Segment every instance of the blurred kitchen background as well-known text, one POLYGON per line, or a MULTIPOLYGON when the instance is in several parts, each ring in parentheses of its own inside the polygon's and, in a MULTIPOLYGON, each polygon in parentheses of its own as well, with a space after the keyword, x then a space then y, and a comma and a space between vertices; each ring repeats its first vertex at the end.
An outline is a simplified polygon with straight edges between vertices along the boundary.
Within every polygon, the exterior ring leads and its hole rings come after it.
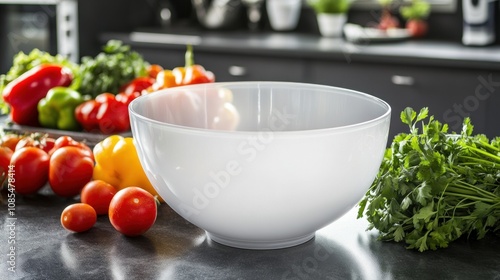
MULTIPOLYGON (((237 33, 263 33, 276 31, 270 26, 265 0, 84 0, 42 0, 0 0, 0 27, 3 40, 0 46, 3 53, 22 50, 23 44, 30 41, 43 40, 40 45, 49 48, 48 40, 55 39, 56 35, 50 35, 56 32, 55 25, 57 5, 64 6, 76 5, 80 56, 93 55, 100 50, 101 42, 98 35, 108 32, 128 32, 143 30, 160 33, 186 33, 193 34, 209 31, 222 31, 230 35, 237 33)), ((428 31, 424 39, 451 42, 461 42, 464 26, 463 2, 479 3, 484 2, 493 7, 487 11, 491 14, 494 25, 493 31, 498 39, 500 31, 498 17, 498 1, 482 0, 425 0, 431 4, 431 11, 426 20, 428 24, 428 31)), ((380 20, 382 12, 381 0, 352 0, 348 13, 348 22, 368 26, 372 25, 380 20)), ((276 32, 315 35, 320 35, 315 13, 306 0, 296 0, 302 2, 298 23, 294 29, 276 32)), ((394 16, 398 18, 403 28, 405 22, 397 8, 411 2, 410 0, 390 0, 394 16)), ((2 57, 2 71, 5 71, 8 57, 2 57)), ((291 0, 275 0, 286 2, 291 0)))
MULTIPOLYGON (((500 135, 500 104, 499 89, 500 83, 499 8, 498 1, 484 0, 428 0, 431 12, 424 18, 428 31, 421 37, 402 36, 370 37, 355 41, 347 40, 345 36, 335 37, 321 35, 316 12, 305 0, 300 3, 297 23, 291 28, 277 28, 270 23, 269 10, 271 0, 46 0, 42 1, 0 0, 0 73, 6 73, 12 64, 12 57, 19 51, 28 52, 35 47, 55 53, 66 55, 77 61, 83 56, 95 56, 108 39, 119 39, 130 45, 150 62, 169 68, 184 65, 184 55, 186 44, 194 45, 195 61, 214 73, 217 81, 258 80, 281 80, 332 85, 358 90, 377 96, 390 103, 393 108, 391 136, 407 129, 399 122, 399 113, 405 107, 429 107, 431 114, 448 123, 453 130, 460 130, 462 118, 470 116, 477 132, 493 136, 500 135), (466 32, 469 39, 463 41, 466 32)), ((401 7, 411 5, 412 0, 353 0, 346 12, 347 24, 363 28, 377 26, 387 10, 403 29, 407 20, 400 12, 401 7)), ((274 0, 282 6, 294 0, 274 0)))

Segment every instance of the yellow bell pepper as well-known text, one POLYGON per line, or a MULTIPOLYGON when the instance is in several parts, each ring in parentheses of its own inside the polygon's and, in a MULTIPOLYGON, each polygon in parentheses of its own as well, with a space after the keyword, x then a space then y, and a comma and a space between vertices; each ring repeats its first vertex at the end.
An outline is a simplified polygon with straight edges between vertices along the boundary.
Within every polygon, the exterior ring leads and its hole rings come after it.
POLYGON ((106 138, 100 142, 94 147, 93 151, 96 163, 94 168, 93 175, 93 180, 102 180, 114 186, 118 189, 122 189, 131 186, 136 186, 144 189, 163 202, 147 177, 140 163, 133 139, 130 137, 124 137, 117 135, 113 135, 106 138))

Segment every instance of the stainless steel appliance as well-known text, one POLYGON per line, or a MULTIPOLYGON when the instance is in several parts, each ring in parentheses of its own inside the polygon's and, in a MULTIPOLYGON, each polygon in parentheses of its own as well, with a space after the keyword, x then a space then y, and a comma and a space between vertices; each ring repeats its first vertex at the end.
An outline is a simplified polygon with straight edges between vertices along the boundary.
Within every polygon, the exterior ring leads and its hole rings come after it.
POLYGON ((183 0, 157 0, 158 2, 156 10, 157 23, 162 27, 183 26, 189 23, 191 16, 192 10, 192 6, 191 1, 183 0))
POLYGON ((234 27, 241 18, 243 10, 242 4, 240 0, 190 0, 193 6, 198 20, 201 25, 206 28, 211 29, 224 29, 234 27))
POLYGON ((128 32, 137 26, 147 25, 154 21, 154 12, 157 6, 152 3, 134 0, 0 0, 0 74, 6 73, 12 64, 13 56, 20 51, 27 53, 36 48, 54 54, 58 53, 64 55, 77 62, 83 56, 93 56, 100 52, 103 44, 100 40, 100 35, 105 32, 128 32))
POLYGON ((79 58, 78 13, 78 4, 77 0, 45 0, 41 1, 31 0, 0 0, 0 38, 5 38, 0 45, 0 73, 5 73, 10 67, 14 55, 20 51, 29 52, 35 48, 52 53, 59 53, 67 57, 76 62, 79 58))
POLYGON ((462 41, 464 45, 482 46, 491 44, 495 42, 495 29, 496 5, 496 0, 462 0, 463 18, 463 32, 462 41))

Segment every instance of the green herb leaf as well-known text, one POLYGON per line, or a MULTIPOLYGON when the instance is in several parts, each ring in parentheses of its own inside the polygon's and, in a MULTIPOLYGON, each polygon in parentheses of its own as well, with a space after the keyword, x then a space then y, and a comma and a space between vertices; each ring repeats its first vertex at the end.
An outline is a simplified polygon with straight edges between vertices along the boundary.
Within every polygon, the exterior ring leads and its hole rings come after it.
POLYGON ((82 94, 94 97, 105 92, 118 94, 121 87, 135 78, 147 75, 147 67, 149 64, 139 53, 132 51, 130 46, 124 44, 118 40, 109 40, 106 45, 102 47, 102 52, 93 57, 82 57, 80 68, 81 76, 81 81, 75 89, 82 94))
POLYGON ((416 116, 416 112, 412 109, 414 108, 407 107, 401 112, 400 116, 401 120, 404 124, 408 124, 410 127, 413 123, 413 119, 414 120, 416 116))
POLYGON ((490 141, 484 134, 473 135, 473 126, 469 118, 465 118, 460 134, 448 133, 448 126, 431 117, 427 108, 422 108, 418 114, 411 108, 405 108, 400 115, 402 122, 408 125, 410 133, 401 133, 395 136, 390 146, 386 151, 378 173, 371 187, 359 204, 358 218, 366 217, 369 223, 368 229, 377 229, 380 233, 379 239, 386 241, 406 242, 407 248, 422 251, 448 247, 450 243, 464 235, 470 237, 482 238, 489 232, 500 231, 500 137, 495 137, 490 141))

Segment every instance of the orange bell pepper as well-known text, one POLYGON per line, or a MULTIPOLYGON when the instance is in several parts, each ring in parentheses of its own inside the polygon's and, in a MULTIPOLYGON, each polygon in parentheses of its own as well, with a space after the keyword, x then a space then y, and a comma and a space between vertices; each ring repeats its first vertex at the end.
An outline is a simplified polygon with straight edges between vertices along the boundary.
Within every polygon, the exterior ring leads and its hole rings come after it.
POLYGON ((156 77, 156 81, 151 88, 152 92, 161 89, 185 85, 205 83, 210 83, 215 82, 215 76, 212 71, 208 71, 201 65, 194 63, 194 58, 193 49, 191 45, 187 45, 187 50, 185 54, 185 66, 181 67, 176 67, 171 70, 166 69, 159 71, 156 77))

